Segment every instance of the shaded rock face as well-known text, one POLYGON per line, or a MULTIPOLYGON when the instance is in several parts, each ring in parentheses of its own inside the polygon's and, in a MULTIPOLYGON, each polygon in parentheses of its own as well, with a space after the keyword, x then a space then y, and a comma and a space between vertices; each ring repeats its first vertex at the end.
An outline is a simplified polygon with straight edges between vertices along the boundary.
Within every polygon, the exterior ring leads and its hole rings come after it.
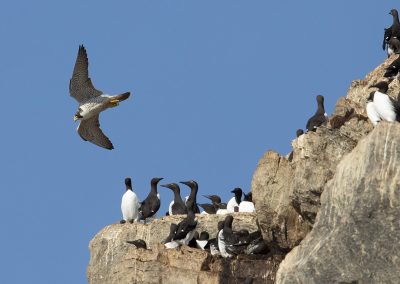
POLYGON ((277 277, 277 283, 349 283, 359 281, 355 283, 398 283, 400 267, 400 249, 398 245, 400 232, 400 124, 381 122, 370 135, 360 141, 356 148, 340 162, 333 179, 328 182, 321 198, 321 207, 312 231, 308 234, 301 244, 290 252, 280 266, 277 277))
MULTIPOLYGON (((205 283, 242 283, 247 279, 251 279, 255 283, 273 283, 279 263, 283 259, 283 255, 241 256, 232 260, 225 260, 220 257, 213 257, 208 252, 184 246, 178 249, 165 249, 161 242, 168 236, 171 223, 179 223, 185 216, 168 216, 145 225, 140 223, 128 224, 115 224, 106 227, 97 234, 90 243, 91 258, 87 269, 88 283, 205 283), (144 239, 150 248, 149 250, 139 249, 125 241, 139 239, 144 239)), ((246 229, 250 232, 258 230, 255 213, 234 213, 233 230, 246 229)), ((199 232, 205 230, 209 232, 211 238, 216 236, 218 221, 223 220, 226 216, 218 215, 200 215, 196 215, 199 223, 197 228, 199 232)))

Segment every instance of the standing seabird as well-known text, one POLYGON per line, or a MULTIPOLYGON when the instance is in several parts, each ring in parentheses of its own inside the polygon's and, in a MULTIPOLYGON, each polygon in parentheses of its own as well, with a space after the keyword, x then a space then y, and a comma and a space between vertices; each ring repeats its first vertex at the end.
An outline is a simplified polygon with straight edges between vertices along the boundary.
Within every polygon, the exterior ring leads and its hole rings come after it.
POLYGON ((88 141, 96 145, 110 150, 114 148, 108 137, 104 134, 100 128, 99 118, 99 114, 106 109, 118 106, 119 102, 123 101, 129 98, 131 92, 127 92, 119 95, 112 96, 104 94, 93 86, 92 82, 88 75, 88 59, 86 50, 83 45, 80 45, 75 65, 69 87, 70 96, 71 96, 77 100, 79 104, 78 110, 74 116, 74 121, 80 120, 80 123, 77 129, 78 133, 83 140, 88 141))
POLYGON ((153 178, 151 181, 151 191, 143 202, 141 202, 141 205, 139 209, 140 217, 141 220, 147 220, 145 219, 151 217, 156 214, 160 207, 160 199, 159 195, 157 191, 157 185, 159 181, 163 179, 164 178, 153 178))
POLYGON ((254 212, 255 210, 254 204, 252 201, 252 192, 250 192, 246 195, 247 194, 244 194, 244 198, 242 202, 240 202, 239 207, 239 212, 254 212))
POLYGON ((128 222, 133 223, 134 219, 136 222, 138 218, 138 214, 139 202, 137 196, 133 191, 132 188, 131 180, 129 177, 125 179, 126 191, 122 197, 121 204, 121 209, 123 217, 123 220, 120 221, 121 225, 122 224, 128 221, 128 222))
POLYGON ((192 209, 194 213, 200 213, 199 207, 197 205, 197 199, 198 185, 196 181, 192 180, 188 181, 180 182, 180 183, 187 185, 191 190, 189 197, 186 202, 187 207, 188 207, 190 203, 192 207, 193 205, 193 209, 192 209))
POLYGON ((204 197, 209 199, 211 200, 213 205, 214 205, 220 209, 226 209, 227 205, 226 203, 221 203, 221 198, 217 195, 203 195, 204 197))
POLYGON ((168 211, 170 216, 172 215, 185 214, 187 213, 187 209, 185 204, 182 199, 180 193, 180 189, 178 184, 174 183, 173 183, 162 185, 160 186, 168 188, 172 190, 174 194, 174 200, 170 203, 169 207, 169 211, 168 211))
POLYGON ((192 239, 194 235, 197 224, 197 220, 195 220, 195 215, 193 211, 194 205, 190 203, 193 201, 188 201, 188 205, 187 208, 188 210, 187 217, 178 224, 178 227, 172 240, 182 245, 188 245, 189 243, 192 239))
POLYGON ((378 83, 369 87, 370 88, 378 88, 378 90, 370 94, 370 95, 367 101, 367 107, 366 105, 367 114, 372 123, 375 125, 381 120, 383 120, 391 122, 396 121, 397 114, 396 111, 396 107, 394 101, 386 94, 388 90, 388 82, 382 81, 378 83))
POLYGON ((307 130, 310 131, 315 131, 317 127, 318 127, 327 122, 327 114, 325 113, 324 104, 324 98, 322 95, 318 95, 316 98, 317 102, 317 110, 315 114, 309 119, 306 125, 307 130))
POLYGON ((389 78, 394 77, 399 73, 400 67, 400 56, 392 62, 385 70, 384 77, 389 78))
POLYGON ((138 248, 147 249, 147 245, 145 241, 141 239, 137 239, 139 240, 130 241, 126 241, 127 243, 135 245, 137 249, 138 248))
POLYGON ((235 193, 235 196, 230 199, 227 205, 227 210, 229 213, 238 212, 239 208, 239 205, 241 201, 242 195, 242 189, 240 188, 236 188, 230 192, 235 193))
POLYGON ((217 225, 217 233, 215 238, 209 239, 209 246, 211 255, 220 255, 220 253, 218 245, 218 238, 219 232, 223 229, 224 225, 224 220, 220 221, 219 221, 217 225))
POLYGON ((228 258, 232 257, 236 254, 241 254, 237 251, 240 251, 244 250, 240 247, 248 243, 244 240, 240 240, 238 235, 234 233, 232 229, 233 217, 229 214, 225 219, 223 228, 218 234, 218 244, 219 250, 223 258, 228 258))
POLYGON ((166 248, 170 249, 178 247, 180 245, 177 242, 173 241, 173 237, 174 237, 176 232, 178 228, 178 225, 173 223, 170 226, 170 232, 167 238, 162 242, 165 246, 166 248))

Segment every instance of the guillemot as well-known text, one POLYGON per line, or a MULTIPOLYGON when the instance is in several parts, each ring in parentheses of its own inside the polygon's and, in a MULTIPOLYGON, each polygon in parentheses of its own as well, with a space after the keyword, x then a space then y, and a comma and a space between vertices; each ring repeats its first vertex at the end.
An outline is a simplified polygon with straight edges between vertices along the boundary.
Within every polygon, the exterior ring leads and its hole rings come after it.
POLYGON ((121 205, 121 209, 123 217, 123 220, 120 221, 121 224, 128 222, 133 223, 133 221, 137 221, 139 212, 138 214, 139 203, 137 195, 133 192, 132 187, 131 179, 129 177, 125 179, 126 190, 123 196, 122 195, 121 205))
POLYGON ((151 181, 151 191, 143 202, 141 202, 141 205, 139 209, 140 219, 143 220, 147 220, 145 219, 151 217, 156 214, 160 207, 160 199, 159 195, 157 191, 157 185, 159 181, 163 179, 164 178, 153 178, 151 181))
POLYGON ((182 199, 180 193, 180 189, 178 184, 174 183, 170 183, 170 184, 161 185, 161 187, 163 187, 168 188, 172 190, 174 194, 174 200, 170 202, 169 209, 169 215, 187 214, 187 209, 185 204, 182 199))

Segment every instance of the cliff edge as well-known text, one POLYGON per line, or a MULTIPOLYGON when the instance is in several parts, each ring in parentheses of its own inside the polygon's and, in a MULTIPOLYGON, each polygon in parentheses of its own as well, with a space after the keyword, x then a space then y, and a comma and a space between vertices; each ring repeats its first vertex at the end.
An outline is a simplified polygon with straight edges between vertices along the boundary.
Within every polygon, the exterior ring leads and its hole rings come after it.
MULTIPOLYGON (((252 190, 256 213, 234 213, 234 228, 244 228, 250 231, 261 229, 264 239, 271 248, 269 254, 258 256, 240 256, 231 260, 213 257, 207 252, 187 247, 167 251, 159 242, 168 235, 170 223, 178 223, 182 216, 165 217, 146 225, 140 224, 110 225, 99 232, 90 243, 91 258, 87 271, 88 283, 245 283, 344 283, 396 283, 396 277, 400 267, 400 252, 396 245, 400 238, 399 207, 400 161, 400 123, 381 122, 374 129, 365 112, 365 104, 371 90, 369 86, 383 80, 384 69, 398 56, 393 55, 361 80, 353 81, 346 96, 339 99, 327 126, 320 126, 317 131, 302 135, 292 141, 293 152, 284 157, 273 151, 267 151, 260 160, 253 176, 252 190), (141 238, 148 243, 151 249, 137 249, 125 241, 141 238)), ((217 224, 225 216, 215 215, 199 215, 199 231, 205 229, 210 232, 210 237, 215 237, 217 224)), ((390 84, 388 95, 397 100, 400 93, 399 79, 395 79, 390 84)))

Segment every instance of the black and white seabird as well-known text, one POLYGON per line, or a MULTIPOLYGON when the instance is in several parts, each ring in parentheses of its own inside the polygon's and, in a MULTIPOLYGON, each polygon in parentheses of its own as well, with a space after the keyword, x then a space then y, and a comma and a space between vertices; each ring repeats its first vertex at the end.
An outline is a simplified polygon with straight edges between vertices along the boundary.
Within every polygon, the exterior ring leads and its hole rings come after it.
POLYGON ((296 136, 297 138, 304 134, 304 131, 302 129, 298 129, 296 132, 296 136))
POLYGON ((393 16, 393 22, 391 27, 387 28, 385 28, 384 33, 384 38, 382 47, 385 51, 387 49, 388 56, 389 56, 394 53, 399 53, 400 51, 400 24, 397 10, 396 9, 392 9, 389 14, 393 16))
MULTIPOLYGON (((223 258, 229 258, 235 255, 242 253, 246 245, 248 244, 247 239, 243 239, 243 237, 239 234, 235 234, 232 229, 233 217, 229 214, 225 219, 223 228, 218 234, 218 244, 219 250, 223 258)), ((248 233, 247 236, 248 238, 248 233)))
POLYGON ((226 209, 227 205, 226 203, 222 203, 221 200, 221 198, 217 195, 202 195, 206 198, 210 199, 212 201, 213 205, 217 206, 219 210, 220 209, 226 209))
POLYGON ((123 220, 120 221, 121 224, 128 222, 133 223, 133 221, 137 221, 138 219, 139 211, 138 213, 139 203, 138 198, 136 194, 133 192, 132 187, 131 179, 129 177, 125 179, 126 191, 122 197, 121 204, 121 209, 123 217, 123 220))
POLYGON ((170 202, 169 209, 169 215, 187 214, 187 210, 186 206, 181 197, 179 185, 175 183, 171 183, 169 184, 162 185, 160 186, 168 188, 172 190, 174 194, 174 200, 170 202))
POLYGON ((197 205, 204 209, 204 211, 200 213, 205 214, 216 214, 217 209, 214 204, 199 204, 197 205))
POLYGON ((220 255, 220 253, 218 245, 218 238, 219 232, 221 232, 224 227, 224 220, 220 221, 219 221, 217 225, 217 233, 215 238, 209 239, 209 242, 208 242, 210 250, 211 255, 220 255))
POLYGON ((163 179, 164 178, 153 178, 151 181, 151 191, 143 202, 141 202, 141 205, 139 209, 140 217, 141 220, 145 220, 150 217, 151 217, 156 214, 160 207, 160 199, 159 195, 157 191, 157 185, 159 181, 163 179))
POLYGON ((325 113, 324 104, 324 98, 322 95, 318 95, 316 98, 317 102, 317 110, 315 114, 309 119, 306 125, 307 130, 310 131, 315 131, 317 127, 318 127, 327 122, 327 114, 325 113))
POLYGON ((176 232, 178 228, 178 225, 173 223, 170 226, 170 232, 167 238, 162 242, 165 246, 167 248, 175 248, 179 246, 179 244, 177 242, 173 241, 173 237, 174 237, 176 232))
POLYGON ((378 90, 370 94, 369 99, 368 97, 366 108, 367 114, 372 123, 375 125, 381 120, 389 121, 391 122, 396 121, 398 111, 396 110, 398 109, 394 101, 387 95, 388 87, 388 82, 382 81, 378 83, 369 87, 370 88, 378 88, 378 90))
POLYGON ((240 202, 239 207, 239 212, 254 212, 255 210, 254 204, 252 201, 252 192, 250 192, 246 195, 247 194, 244 194, 244 198, 242 202, 240 202))
POLYGON ((188 204, 187 208, 188 210, 187 217, 178 224, 178 227, 173 238, 173 241, 183 245, 188 245, 192 238, 193 238, 197 224, 197 220, 195 220, 195 215, 193 211, 194 205, 190 203, 192 202, 188 200, 188 204))
POLYGON ((127 243, 135 245, 137 249, 138 248, 147 249, 147 246, 145 241, 141 239, 137 239, 139 240, 129 241, 127 241, 127 243))
POLYGON ((400 57, 399 57, 393 61, 386 69, 384 75, 384 77, 389 78, 396 77, 394 76, 398 75, 400 68, 400 57))
MULTIPOLYGON (((186 202, 187 207, 188 207, 190 203, 193 207, 192 209, 194 213, 200 213, 200 210, 198 206, 197 205, 197 199, 198 185, 196 181, 192 180, 191 180, 189 181, 179 182, 186 185, 191 189, 191 191, 189 197, 186 202)), ((189 208, 188 209, 189 211, 189 208)))
POLYGON ((242 189, 240 188, 236 188, 230 192, 235 193, 235 196, 230 199, 227 205, 227 212, 229 213, 238 212, 239 208, 239 205, 241 201, 242 195, 242 189))

